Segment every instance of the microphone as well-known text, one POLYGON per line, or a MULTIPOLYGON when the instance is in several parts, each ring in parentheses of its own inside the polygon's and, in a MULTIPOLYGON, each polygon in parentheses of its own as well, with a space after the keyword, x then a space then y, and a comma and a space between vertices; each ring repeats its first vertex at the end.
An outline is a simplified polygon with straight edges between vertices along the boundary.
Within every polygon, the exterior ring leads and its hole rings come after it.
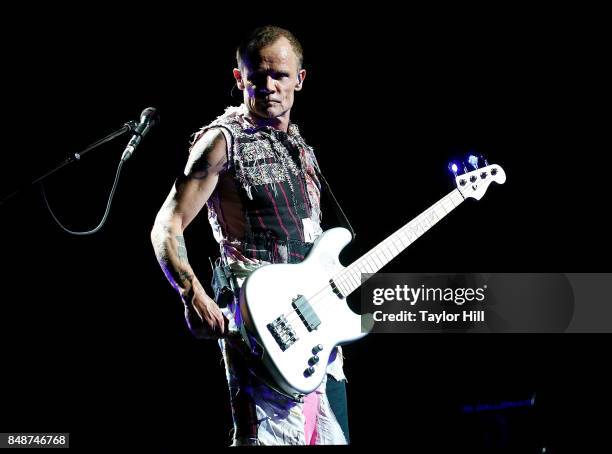
POLYGON ((159 122, 159 115, 156 108, 148 107, 142 111, 138 125, 134 128, 132 137, 128 143, 122 156, 120 161, 124 162, 129 159, 141 140, 148 132, 150 128, 159 122))

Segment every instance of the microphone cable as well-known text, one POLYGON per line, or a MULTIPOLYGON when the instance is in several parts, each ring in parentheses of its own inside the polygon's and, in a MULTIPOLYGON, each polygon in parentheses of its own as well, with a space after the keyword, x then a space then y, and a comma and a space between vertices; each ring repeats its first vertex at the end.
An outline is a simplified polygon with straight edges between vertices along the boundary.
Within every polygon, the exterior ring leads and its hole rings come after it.
POLYGON ((73 231, 65 227, 58 219, 50 207, 42 181, 40 183, 41 191, 46 207, 54 220, 61 229, 70 234, 75 235, 90 235, 95 233, 100 230, 105 223, 109 214, 116 188, 117 187, 121 171, 125 160, 121 159, 118 165, 115 177, 115 179, 110 192, 105 212, 99 224, 94 229, 86 231, 73 231))

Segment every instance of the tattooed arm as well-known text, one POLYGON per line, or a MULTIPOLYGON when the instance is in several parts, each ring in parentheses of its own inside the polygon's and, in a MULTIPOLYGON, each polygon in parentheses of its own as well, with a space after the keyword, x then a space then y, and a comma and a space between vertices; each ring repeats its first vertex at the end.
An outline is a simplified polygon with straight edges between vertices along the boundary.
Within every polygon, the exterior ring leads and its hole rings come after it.
POLYGON ((189 329, 197 338, 218 338, 226 332, 227 321, 214 301, 206 293, 189 264, 183 232, 203 207, 212 193, 218 181, 219 174, 226 166, 226 139, 220 130, 210 130, 203 135, 194 146, 190 154, 183 176, 178 178, 157 215, 151 234, 151 239, 156 256, 164 273, 171 284, 178 292, 185 306, 185 316, 189 329))

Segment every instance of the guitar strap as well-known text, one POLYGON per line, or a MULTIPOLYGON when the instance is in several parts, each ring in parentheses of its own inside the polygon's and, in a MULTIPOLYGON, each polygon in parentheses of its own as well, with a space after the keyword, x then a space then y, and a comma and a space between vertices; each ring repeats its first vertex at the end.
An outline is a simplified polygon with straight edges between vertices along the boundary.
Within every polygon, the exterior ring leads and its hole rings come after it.
POLYGON ((314 166, 316 173, 320 180, 325 193, 327 194, 329 199, 332 203, 338 221, 342 224, 351 232, 353 240, 356 238, 356 233, 353 228, 344 211, 334 195, 330 185, 325 177, 322 173, 316 161, 314 166))

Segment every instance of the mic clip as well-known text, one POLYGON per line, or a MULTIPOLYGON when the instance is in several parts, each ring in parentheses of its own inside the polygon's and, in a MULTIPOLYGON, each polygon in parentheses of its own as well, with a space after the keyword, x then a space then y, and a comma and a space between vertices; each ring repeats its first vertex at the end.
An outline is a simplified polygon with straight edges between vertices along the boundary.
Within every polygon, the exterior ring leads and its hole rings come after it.
POLYGON ((123 126, 127 128, 127 131, 125 132, 131 132, 135 131, 138 125, 138 122, 134 120, 131 120, 127 122, 123 126))

